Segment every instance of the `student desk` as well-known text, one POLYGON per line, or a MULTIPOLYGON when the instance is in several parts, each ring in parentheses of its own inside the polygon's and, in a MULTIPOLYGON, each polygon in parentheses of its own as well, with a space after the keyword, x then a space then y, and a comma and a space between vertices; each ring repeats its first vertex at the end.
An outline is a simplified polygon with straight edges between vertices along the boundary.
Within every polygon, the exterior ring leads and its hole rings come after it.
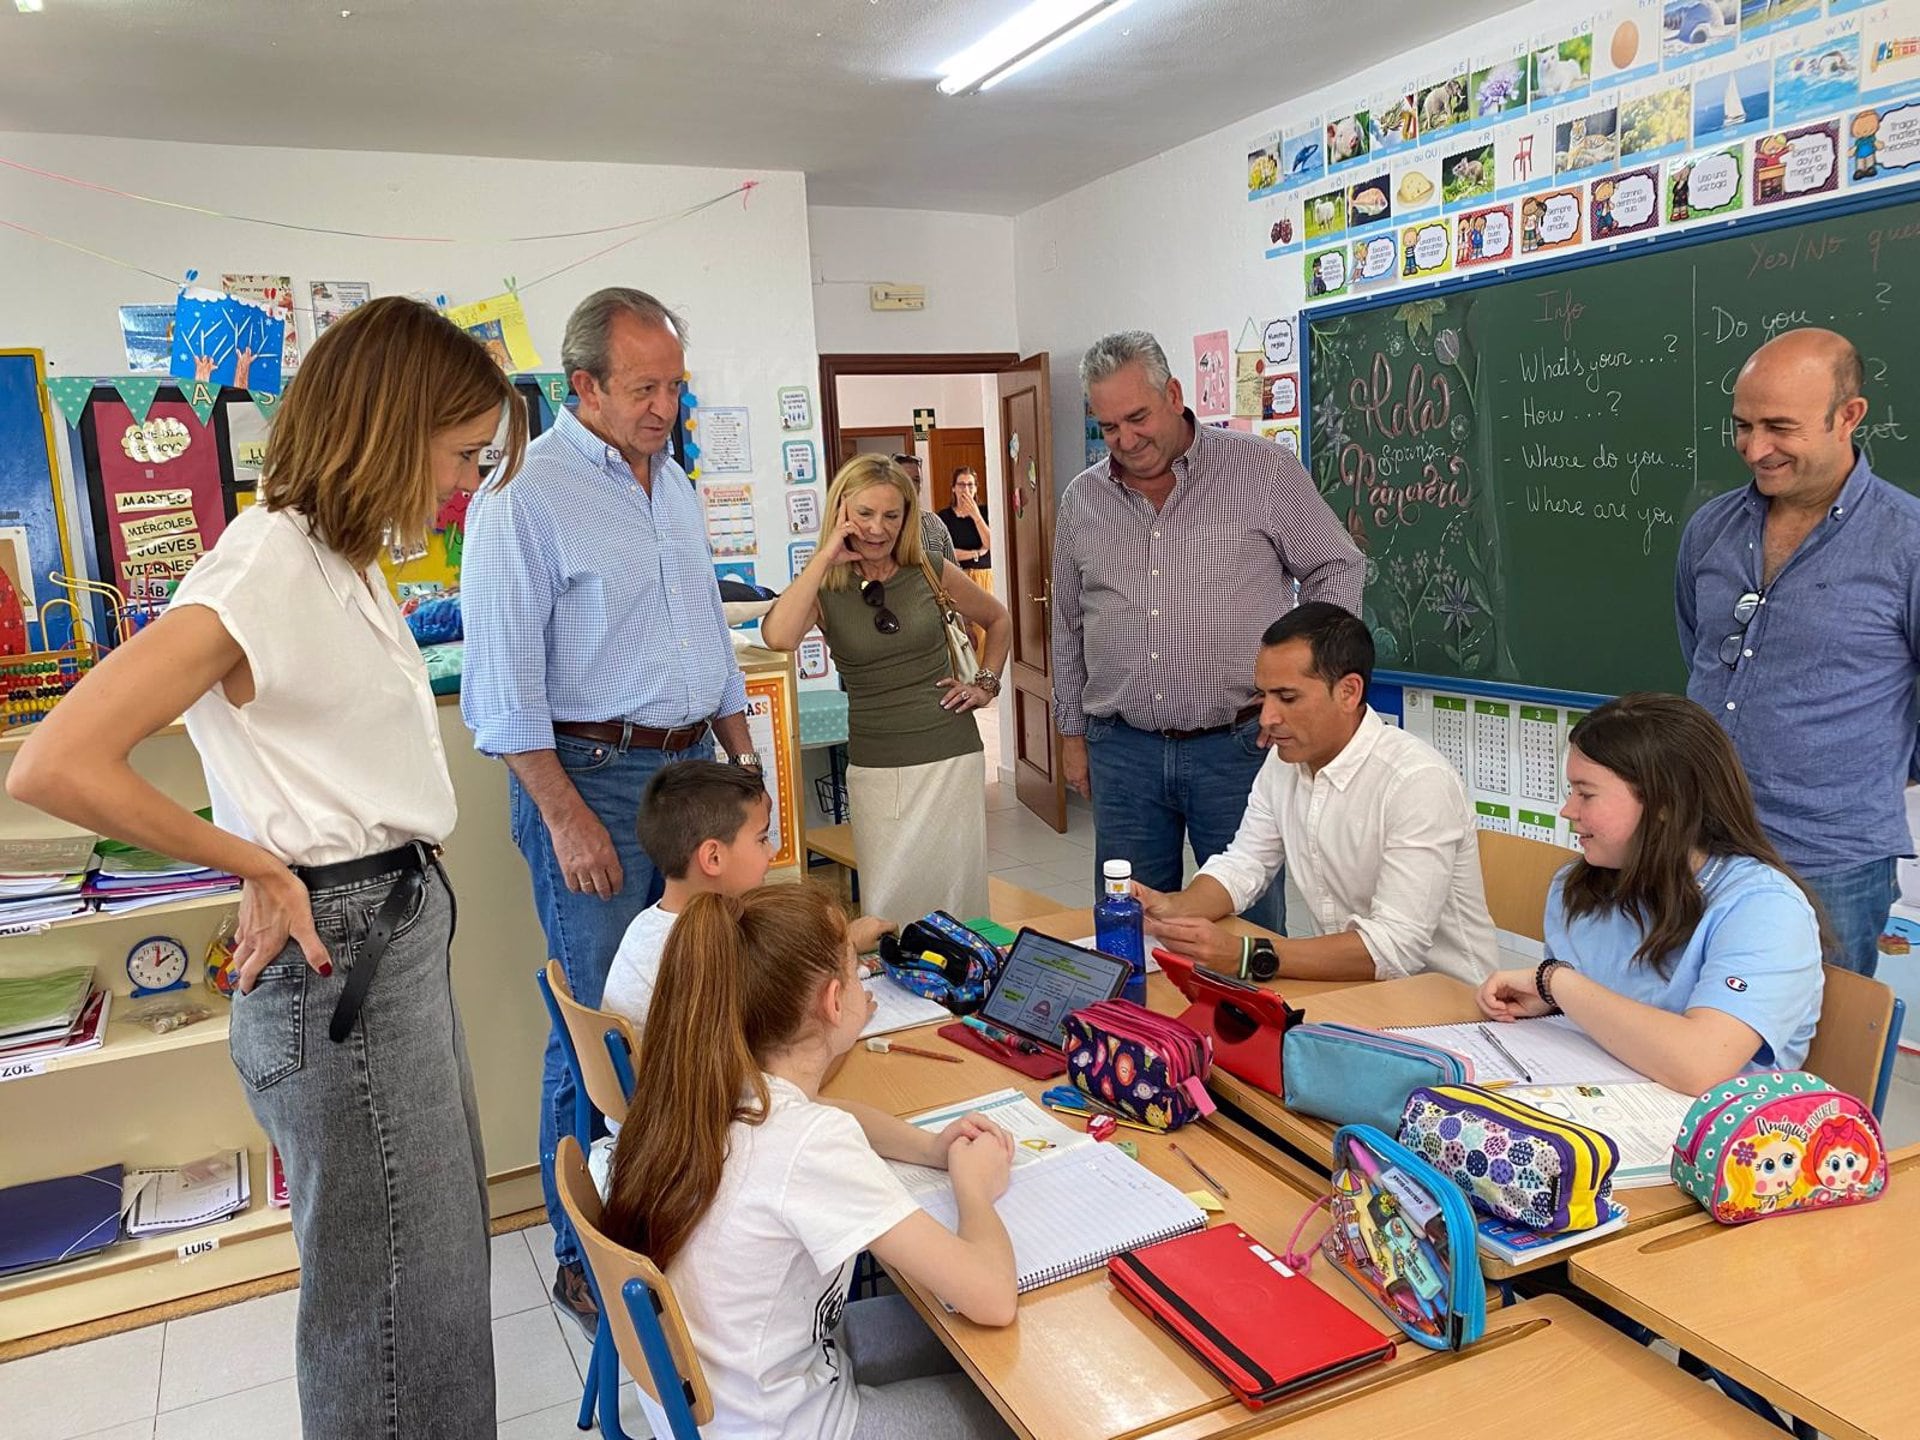
POLYGON ((1781 1432, 1561 1297, 1548 1295, 1499 1312, 1500 1328, 1449 1364, 1431 1365, 1413 1383, 1382 1386, 1243 1432, 1255 1436, 1319 1435, 1390 1436, 1397 1440, 1449 1440, 1464 1435, 1551 1434, 1561 1440, 1614 1440, 1618 1437, 1714 1436, 1726 1440, 1779 1440, 1781 1432))
POLYGON ((1904 1321, 1920 1283, 1920 1256, 1912 1242, 1920 1221, 1920 1145, 1893 1153, 1893 1180, 1882 1198, 1871 1205, 1783 1217, 1729 1228, 1702 1214, 1625 1238, 1611 1238, 1574 1254, 1569 1271, 1576 1284, 1757 1391, 1792 1415, 1835 1437, 1885 1437, 1914 1434, 1920 1407, 1920 1373, 1913 1368, 1913 1324, 1904 1321))

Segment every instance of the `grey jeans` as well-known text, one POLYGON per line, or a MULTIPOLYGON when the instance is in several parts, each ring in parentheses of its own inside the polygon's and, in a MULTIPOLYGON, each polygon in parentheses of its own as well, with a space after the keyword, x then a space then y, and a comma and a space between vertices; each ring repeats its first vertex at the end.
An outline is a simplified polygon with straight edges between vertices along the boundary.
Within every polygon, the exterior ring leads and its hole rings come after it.
POLYGON ((419 899, 397 928, 351 1035, 338 1045, 328 1038, 329 1021, 373 915, 398 877, 313 892, 314 922, 335 968, 325 979, 309 968, 292 942, 233 1006, 229 1048, 256 1117, 283 1156, 302 1271, 296 1338, 296 1372, 305 1440, 397 1440, 494 1435, 495 1413, 485 1162, 470 1072, 449 978, 453 899, 438 869, 429 871, 419 899))
POLYGON ((840 1342, 860 1391, 853 1440, 1011 1440, 1011 1429, 903 1296, 892 1294, 851 1302, 844 1311, 840 1342))

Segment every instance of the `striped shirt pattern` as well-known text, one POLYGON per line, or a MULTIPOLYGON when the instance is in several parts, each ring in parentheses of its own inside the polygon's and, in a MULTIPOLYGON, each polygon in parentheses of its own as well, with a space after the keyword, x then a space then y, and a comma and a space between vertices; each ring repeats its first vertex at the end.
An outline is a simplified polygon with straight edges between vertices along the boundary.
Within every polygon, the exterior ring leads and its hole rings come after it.
POLYGON ((1055 721, 1063 735, 1084 735, 1088 716, 1115 717, 1140 730, 1191 730, 1226 725, 1253 697, 1252 671, 1262 632, 1293 606, 1296 579, 1301 602, 1324 600, 1360 614, 1365 562, 1293 453, 1258 436, 1197 424, 1189 411, 1194 441, 1173 466, 1176 482, 1162 510, 1122 484, 1117 466, 1106 460, 1076 476, 1063 495, 1054 536, 1052 623, 1055 721))
POLYGON ((745 685, 727 629, 699 497, 684 472, 665 452, 652 460, 650 497, 620 453, 563 410, 553 428, 530 444, 522 471, 507 485, 478 493, 469 511, 462 567, 462 606, 466 645, 461 701, 463 715, 482 753, 511 754, 554 748, 553 721, 620 722, 667 729, 745 710, 745 685))

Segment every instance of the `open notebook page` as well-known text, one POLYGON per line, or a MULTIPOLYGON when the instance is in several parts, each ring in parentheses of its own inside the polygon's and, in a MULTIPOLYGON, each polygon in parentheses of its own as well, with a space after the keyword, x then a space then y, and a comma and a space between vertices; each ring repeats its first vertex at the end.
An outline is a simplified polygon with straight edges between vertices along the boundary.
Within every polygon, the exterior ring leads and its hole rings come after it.
POLYGON ((1430 1026, 1391 1027, 1397 1032, 1460 1054, 1471 1062, 1473 1083, 1508 1082, 1538 1085, 1645 1082, 1647 1077, 1620 1062, 1565 1016, 1551 1016, 1504 1023, 1489 1021, 1430 1026))

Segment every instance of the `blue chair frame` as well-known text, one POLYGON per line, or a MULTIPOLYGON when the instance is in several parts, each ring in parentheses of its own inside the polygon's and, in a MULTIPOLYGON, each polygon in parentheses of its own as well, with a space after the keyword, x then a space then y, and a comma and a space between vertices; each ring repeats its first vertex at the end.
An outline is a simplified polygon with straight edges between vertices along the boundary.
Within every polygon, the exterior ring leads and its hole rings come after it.
MULTIPOLYGON (((597 1412, 603 1440, 631 1440, 619 1423, 620 1364, 607 1318, 606 1305, 588 1267, 587 1276, 600 1316, 597 1326, 577 1424, 582 1431, 593 1428, 597 1412)), ((573 1080, 575 1097, 574 1136, 584 1154, 590 1150, 595 1112, 588 1095, 571 1032, 550 985, 545 966, 536 971, 536 981, 553 1026, 559 1036, 573 1080)), ((618 1033, 610 1030, 604 1038, 624 1093, 631 1095, 635 1082, 631 1060, 618 1033)), ((665 1342, 655 1318, 652 1325, 665 1354, 665 1342)), ((650 1363, 655 1359, 652 1350, 648 1351, 650 1363)))

